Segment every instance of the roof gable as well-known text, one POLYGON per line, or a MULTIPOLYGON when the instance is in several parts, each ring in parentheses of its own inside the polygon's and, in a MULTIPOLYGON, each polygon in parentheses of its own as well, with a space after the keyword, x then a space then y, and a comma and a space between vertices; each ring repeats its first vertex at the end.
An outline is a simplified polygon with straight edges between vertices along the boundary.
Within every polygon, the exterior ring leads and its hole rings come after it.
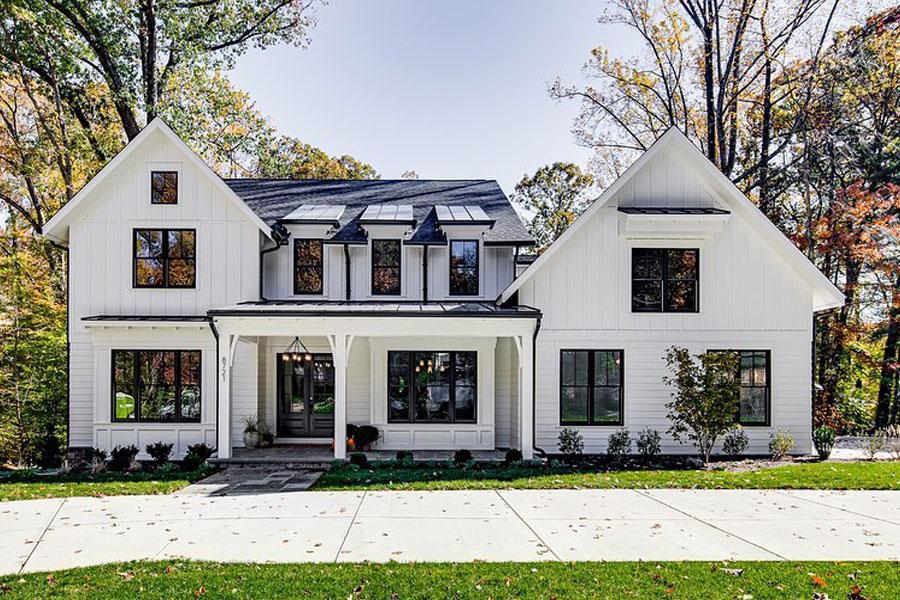
POLYGON ((605 205, 632 180, 660 153, 669 148, 675 150, 680 158, 702 178, 703 186, 713 192, 716 198, 735 214, 739 215, 782 259, 794 269, 813 290, 813 309, 817 311, 836 307, 843 303, 844 296, 795 245, 716 167, 706 157, 683 133, 673 126, 646 151, 587 208, 566 231, 543 252, 540 257, 509 285, 499 297, 497 302, 504 303, 527 281, 605 205))
POLYGON ((252 211, 240 197, 195 153, 174 132, 163 120, 157 117, 152 121, 111 160, 43 226, 41 234, 58 243, 65 244, 68 240, 68 227, 84 207, 85 202, 98 187, 115 172, 122 163, 157 132, 167 137, 199 171, 209 178, 216 188, 237 206, 239 210, 265 234, 271 238, 271 228, 252 211))

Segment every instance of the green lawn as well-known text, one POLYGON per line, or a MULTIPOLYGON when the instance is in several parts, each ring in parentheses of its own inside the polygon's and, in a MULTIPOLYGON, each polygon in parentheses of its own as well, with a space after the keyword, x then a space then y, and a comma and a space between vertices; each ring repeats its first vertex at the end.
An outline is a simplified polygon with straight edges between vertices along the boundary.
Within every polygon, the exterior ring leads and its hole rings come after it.
POLYGON ((125 563, 47 573, 0 577, 0 595, 5 599, 40 599, 57 597, 101 599, 114 598, 321 598, 326 599, 495 598, 612 598, 737 599, 812 598, 817 591, 828 594, 832 599, 895 598, 900 585, 900 564, 887 562, 829 563, 825 562, 657 563, 652 562, 600 563, 556 563, 321 564, 250 565, 176 561, 125 563))
POLYGON ((67 474, 47 476, 36 474, 32 472, 0 471, 0 501, 20 500, 82 496, 165 494, 172 493, 206 476, 211 472, 207 468, 188 472, 178 471, 161 473, 141 472, 135 473, 67 474))
POLYGON ((457 469, 442 463, 427 466, 400 467, 387 463, 373 465, 372 469, 362 469, 349 465, 334 468, 326 472, 313 487, 320 490, 358 489, 423 490, 454 489, 509 489, 637 488, 816 489, 865 489, 900 490, 900 461, 887 462, 811 462, 743 472, 680 469, 660 470, 589 471, 563 465, 540 467, 522 466, 505 468, 501 465, 488 465, 457 469))

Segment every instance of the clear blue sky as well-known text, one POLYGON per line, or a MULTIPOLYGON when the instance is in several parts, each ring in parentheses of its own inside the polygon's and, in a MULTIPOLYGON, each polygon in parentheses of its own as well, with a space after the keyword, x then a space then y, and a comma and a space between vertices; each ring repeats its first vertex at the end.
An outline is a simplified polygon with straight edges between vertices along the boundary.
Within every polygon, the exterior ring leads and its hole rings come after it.
POLYGON ((559 75, 566 82, 582 82, 581 69, 592 48, 601 44, 620 50, 630 39, 597 21, 605 2, 578 0, 433 0, 335 0, 316 9, 318 24, 311 31, 311 42, 308 48, 276 47, 263 51, 253 50, 240 58, 230 77, 237 86, 247 91, 280 131, 321 147, 332 154, 350 154, 373 165, 384 178, 395 178, 411 168, 422 178, 493 178, 509 193, 523 174, 558 159, 585 165, 590 153, 574 143, 570 128, 577 105, 551 100, 546 86, 559 75))

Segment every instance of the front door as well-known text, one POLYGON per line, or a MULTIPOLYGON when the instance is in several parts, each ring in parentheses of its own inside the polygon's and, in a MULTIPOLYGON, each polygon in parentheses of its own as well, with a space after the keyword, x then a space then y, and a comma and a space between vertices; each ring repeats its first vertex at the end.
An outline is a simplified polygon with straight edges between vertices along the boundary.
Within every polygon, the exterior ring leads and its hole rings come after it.
POLYGON ((332 437, 334 424, 334 369, 331 354, 315 354, 312 361, 302 361, 285 360, 285 355, 277 354, 278 382, 278 403, 277 436, 282 437, 332 437))

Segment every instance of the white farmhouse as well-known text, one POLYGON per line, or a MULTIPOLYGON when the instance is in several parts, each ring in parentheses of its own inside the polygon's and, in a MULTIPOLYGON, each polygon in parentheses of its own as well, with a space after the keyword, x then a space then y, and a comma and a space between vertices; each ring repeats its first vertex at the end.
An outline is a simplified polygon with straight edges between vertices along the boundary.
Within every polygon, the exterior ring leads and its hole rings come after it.
POLYGON ((564 426, 582 431, 586 452, 605 453, 607 435, 620 428, 660 430, 666 452, 693 452, 667 438, 664 351, 674 344, 694 350, 733 350, 741 352, 742 403, 737 419, 751 435, 751 452, 764 452, 770 432, 779 427, 791 430, 802 453, 811 450, 811 365, 813 314, 842 304, 842 294, 677 130, 668 131, 536 261, 516 270, 519 251, 533 242, 497 182, 480 180, 308 181, 221 179, 160 120, 154 120, 48 223, 43 234, 69 249, 69 450, 171 441, 178 456, 198 441, 217 447, 218 457, 227 460, 242 443, 243 420, 253 417, 270 425, 278 444, 324 444, 344 458, 347 425, 373 424, 380 432, 377 449, 471 449, 520 448, 525 457, 557 451, 557 435, 564 426))

